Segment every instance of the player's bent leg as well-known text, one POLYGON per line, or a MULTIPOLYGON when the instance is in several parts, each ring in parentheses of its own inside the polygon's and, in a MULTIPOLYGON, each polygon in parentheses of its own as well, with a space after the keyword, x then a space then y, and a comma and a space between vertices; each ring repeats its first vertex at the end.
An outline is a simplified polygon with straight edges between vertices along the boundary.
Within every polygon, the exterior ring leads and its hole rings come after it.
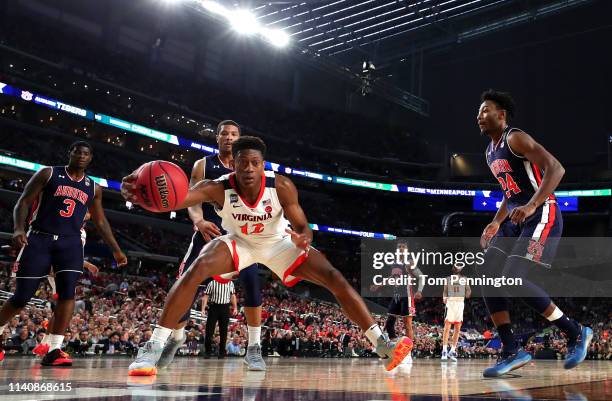
POLYGON ((411 316, 405 316, 404 319, 404 323, 406 331, 406 336, 412 340, 413 342, 414 340, 414 334, 412 320, 413 322, 413 317, 411 316))
POLYGON ((81 277, 82 273, 79 269, 65 269, 56 271, 56 285, 58 299, 49 329, 47 344, 48 344, 47 353, 42 357, 41 364, 44 366, 72 366, 72 360, 68 354, 60 349, 63 342, 65 330, 69 325, 72 318, 75 303, 74 299, 77 281, 81 277))
POLYGON ((376 347, 376 352, 381 356, 387 356, 386 369, 391 370, 398 366, 412 349, 413 345, 411 339, 404 337, 395 343, 388 340, 375 322, 363 300, 355 290, 338 270, 333 267, 326 258, 315 249, 311 249, 308 257, 292 274, 297 277, 307 280, 320 285, 329 290, 336 298, 347 317, 361 328, 376 347))
MULTIPOLYGON (((14 293, 4 304, 0 310, 0 329, 7 325, 10 319, 21 311, 27 304, 34 295, 42 278, 22 278, 18 277, 16 281, 16 289, 14 293)), ((0 360, 4 359, 4 351, 0 342, 0 360)))
POLYGON ((261 344, 261 311, 262 313, 261 281, 259 277, 259 266, 255 264, 241 271, 239 276, 244 292, 244 312, 247 323, 248 333, 248 344, 244 361, 249 371, 265 371, 267 367, 262 355, 261 344))
POLYGON ((180 319, 192 304, 195 295, 201 282, 210 277, 217 275, 221 275, 235 271, 231 253, 227 245, 223 241, 215 240, 206 245, 196 260, 173 286, 168 294, 163 311, 158 324, 163 327, 175 327, 180 319))
POLYGON ((160 318, 151 338, 144 346, 139 349, 136 359, 128 368, 128 375, 133 376, 143 375, 148 376, 154 375, 158 372, 156 366, 161 356, 165 344, 172 331, 171 327, 175 327, 180 319, 192 304, 195 295, 201 282, 210 277, 231 272, 235 270, 231 252, 225 242, 215 239, 206 245, 196 260, 172 287, 167 298, 160 318))
POLYGON ((448 339, 450 332, 451 325, 449 321, 445 321, 444 325, 443 334, 443 340, 441 358, 442 361, 446 361, 448 358, 447 349, 448 343, 448 339))
POLYGON ((453 333, 451 349, 448 355, 452 362, 457 362, 457 353, 456 348, 458 343, 458 339, 460 334, 460 331, 462 324, 461 322, 453 324, 454 328, 453 333))

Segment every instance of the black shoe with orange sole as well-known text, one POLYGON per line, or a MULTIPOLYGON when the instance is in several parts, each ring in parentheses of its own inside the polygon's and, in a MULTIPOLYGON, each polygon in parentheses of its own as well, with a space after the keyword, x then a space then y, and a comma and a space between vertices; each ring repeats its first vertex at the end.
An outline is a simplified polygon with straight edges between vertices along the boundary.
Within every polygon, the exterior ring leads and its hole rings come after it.
POLYGON ((59 349, 55 349, 45 354, 41 361, 41 365, 46 366, 72 366, 72 360, 69 355, 69 354, 59 349))

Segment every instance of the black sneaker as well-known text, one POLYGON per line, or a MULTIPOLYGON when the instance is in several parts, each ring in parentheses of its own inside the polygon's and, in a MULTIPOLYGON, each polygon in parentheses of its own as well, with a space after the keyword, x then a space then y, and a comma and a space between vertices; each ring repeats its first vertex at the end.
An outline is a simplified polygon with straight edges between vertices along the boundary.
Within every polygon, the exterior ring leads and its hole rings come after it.
POLYGON ((46 366, 72 366, 72 360, 69 355, 69 354, 65 352, 60 349, 55 349, 45 354, 41 361, 41 365, 46 366))

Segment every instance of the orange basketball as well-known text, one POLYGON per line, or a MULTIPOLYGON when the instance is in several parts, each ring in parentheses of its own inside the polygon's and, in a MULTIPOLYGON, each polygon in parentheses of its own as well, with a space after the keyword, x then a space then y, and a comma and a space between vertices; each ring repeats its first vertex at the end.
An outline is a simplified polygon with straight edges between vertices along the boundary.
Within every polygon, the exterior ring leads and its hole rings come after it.
POLYGON ((152 161, 141 166, 137 171, 138 177, 136 183, 138 189, 136 193, 139 205, 145 209, 154 212, 168 212, 173 210, 185 200, 189 187, 189 181, 184 171, 179 167, 173 163, 165 161, 152 161))

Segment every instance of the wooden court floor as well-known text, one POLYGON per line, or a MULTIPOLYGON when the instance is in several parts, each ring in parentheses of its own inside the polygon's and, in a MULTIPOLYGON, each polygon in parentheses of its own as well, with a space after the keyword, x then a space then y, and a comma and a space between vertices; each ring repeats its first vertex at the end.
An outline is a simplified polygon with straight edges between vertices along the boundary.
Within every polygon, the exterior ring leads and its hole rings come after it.
POLYGON ((480 372, 493 361, 477 360, 460 360, 456 363, 433 360, 416 360, 410 365, 400 367, 392 372, 385 372, 379 360, 339 359, 267 359, 268 372, 248 372, 241 359, 207 360, 200 358, 177 358, 171 366, 154 377, 127 377, 127 367, 131 360, 127 358, 98 358, 76 359, 73 368, 42 368, 34 358, 8 357, 0 364, 0 400, 143 400, 206 400, 279 401, 283 400, 322 401, 358 401, 379 400, 402 401, 441 400, 450 401, 501 400, 546 400, 597 401, 612 400, 612 362, 586 362, 575 369, 566 372, 559 361, 535 361, 512 374, 500 379, 483 379, 480 372), (35 384, 56 384, 66 390, 70 382, 70 391, 36 391, 35 384), (17 391, 17 384, 25 390, 17 391))

